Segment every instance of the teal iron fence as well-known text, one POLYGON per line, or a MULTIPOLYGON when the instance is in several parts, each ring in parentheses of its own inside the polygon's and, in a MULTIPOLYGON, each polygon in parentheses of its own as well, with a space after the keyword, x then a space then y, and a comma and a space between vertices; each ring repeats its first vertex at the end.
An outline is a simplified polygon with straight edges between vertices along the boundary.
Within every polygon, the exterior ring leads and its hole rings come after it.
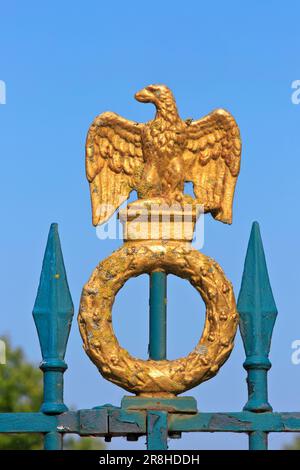
MULTIPOLYGON (((58 450, 63 448, 63 435, 73 433, 83 436, 94 435, 103 437, 108 441, 115 436, 125 436, 129 442, 146 435, 148 450, 160 450, 167 449, 168 437, 179 437, 184 432, 218 432, 247 433, 249 437, 249 449, 256 450, 268 449, 268 434, 272 432, 300 432, 300 412, 274 412, 268 401, 267 373, 270 368, 269 354, 272 334, 277 312, 270 284, 259 226, 255 221, 252 227, 238 301, 238 309, 240 316, 240 330, 246 354, 244 366, 247 372, 248 400, 242 411, 221 413, 197 412, 196 402, 190 397, 182 397, 171 400, 165 399, 163 409, 154 409, 153 401, 146 399, 141 409, 132 409, 130 397, 124 397, 120 407, 108 405, 76 411, 69 411, 63 400, 63 375, 67 368, 64 359, 74 310, 66 275, 58 232, 57 224, 51 224, 33 315, 39 337, 42 355, 41 369, 44 375, 44 398, 40 411, 33 413, 0 413, 0 433, 42 433, 44 437, 44 448, 50 450, 58 450)), ((155 360, 165 359, 166 354, 165 336, 166 322, 165 292, 167 274, 155 272, 150 277, 150 333, 149 356, 155 360)))

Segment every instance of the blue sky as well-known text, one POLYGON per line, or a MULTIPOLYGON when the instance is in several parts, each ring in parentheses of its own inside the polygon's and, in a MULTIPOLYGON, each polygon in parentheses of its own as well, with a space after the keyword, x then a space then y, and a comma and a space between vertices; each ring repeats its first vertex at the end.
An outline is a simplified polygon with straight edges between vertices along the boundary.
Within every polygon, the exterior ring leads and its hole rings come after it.
MULTIPOLYGON (((215 258, 233 283, 236 295, 239 290, 245 254, 252 221, 260 222, 272 286, 279 313, 275 326, 270 358, 274 365, 269 374, 270 402, 275 410, 299 410, 299 367, 291 363, 291 342, 300 338, 300 310, 299 283, 300 275, 298 199, 299 195, 299 139, 300 105, 291 104, 292 82, 300 78, 299 53, 300 36, 299 23, 300 6, 298 2, 256 1, 245 3, 235 1, 137 2, 57 1, 45 2, 12 0, 1 3, 0 54, 0 79, 6 82, 7 104, 0 105, 1 205, 1 314, 0 333, 9 333, 14 344, 23 346, 29 358, 39 362, 40 352, 31 312, 34 302, 48 230, 51 222, 58 222, 69 282, 77 314, 81 290, 97 263, 120 245, 120 241, 99 241, 92 225, 88 185, 85 179, 84 146, 87 129, 94 117, 102 111, 111 110, 131 119, 144 122, 153 117, 153 107, 136 102, 133 98, 135 92, 150 83, 165 83, 173 90, 181 116, 198 118, 220 106, 232 112, 240 126, 243 143, 242 164, 235 197, 233 225, 226 226, 206 216, 204 253, 215 258)), ((118 405, 124 392, 101 377, 82 349, 82 342, 74 319, 66 358, 69 365, 65 378, 65 396, 67 404, 85 408, 109 402, 118 405)), ((171 359, 190 352, 200 336, 204 317, 203 304, 191 286, 172 276, 169 281, 168 306, 168 354, 171 359)), ((119 341, 133 354, 145 357, 147 348, 148 280, 144 276, 128 282, 116 299, 113 322, 119 341)), ((217 377, 189 392, 197 398, 199 409, 204 411, 240 411, 247 399, 242 344, 238 333, 235 349, 217 377)), ((216 434, 186 434, 183 439, 170 442, 170 448, 247 448, 247 436, 216 434)), ((143 439, 136 444, 117 439, 110 444, 110 448, 144 448, 143 439)), ((278 448, 292 436, 270 435, 270 448, 278 448)))

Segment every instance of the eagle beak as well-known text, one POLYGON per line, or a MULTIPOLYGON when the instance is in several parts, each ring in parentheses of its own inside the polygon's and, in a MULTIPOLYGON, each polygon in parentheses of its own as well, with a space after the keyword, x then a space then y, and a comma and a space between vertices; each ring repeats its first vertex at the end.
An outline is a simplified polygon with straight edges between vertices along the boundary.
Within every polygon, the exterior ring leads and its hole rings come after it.
POLYGON ((140 102, 147 103, 152 102, 153 98, 153 97, 152 93, 145 88, 135 94, 135 99, 140 102))

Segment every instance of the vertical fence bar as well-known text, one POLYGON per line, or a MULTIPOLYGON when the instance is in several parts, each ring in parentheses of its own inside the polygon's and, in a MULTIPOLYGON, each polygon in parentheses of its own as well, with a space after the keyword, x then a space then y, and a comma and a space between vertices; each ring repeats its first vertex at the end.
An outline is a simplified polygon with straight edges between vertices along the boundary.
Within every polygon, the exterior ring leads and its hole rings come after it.
MULTIPOLYGON (((41 411, 47 414, 59 414, 67 410, 66 406, 63 399, 63 375, 67 367, 64 359, 74 311, 73 304, 68 286, 59 237, 57 224, 52 224, 49 232, 37 295, 33 311, 33 315, 39 338, 43 360, 40 367, 44 375, 44 398, 41 411)), ((62 437, 60 433, 56 432, 50 432, 45 435, 44 443, 45 449, 53 450, 62 448, 62 437)))
POLYGON ((62 450, 63 446, 63 437, 61 433, 57 432, 49 432, 44 435, 44 449, 47 450, 62 450))
POLYGON ((147 450, 167 450, 168 448, 167 444, 168 428, 168 413, 165 411, 152 410, 147 412, 147 450))
MULTIPOLYGON (((273 296, 268 274, 264 251, 258 222, 254 222, 252 228, 246 256, 241 288, 238 299, 237 307, 240 315, 240 329, 246 354, 246 360, 243 365, 247 372, 248 396, 248 400, 243 410, 254 412, 263 412, 272 411, 272 408, 268 401, 267 373, 271 366, 268 356, 269 354, 272 334, 277 314, 277 310, 273 296)), ((253 450, 258 449, 267 449, 267 433, 257 431, 249 434, 249 448, 253 450)))
POLYGON ((249 450, 267 450, 268 448, 268 433, 261 431, 254 431, 256 432, 251 432, 249 435, 249 450))
POLYGON ((166 340, 167 328, 166 307, 167 285, 167 276, 165 272, 155 271, 150 274, 150 296, 149 335, 149 357, 154 360, 162 360, 166 359, 166 340))

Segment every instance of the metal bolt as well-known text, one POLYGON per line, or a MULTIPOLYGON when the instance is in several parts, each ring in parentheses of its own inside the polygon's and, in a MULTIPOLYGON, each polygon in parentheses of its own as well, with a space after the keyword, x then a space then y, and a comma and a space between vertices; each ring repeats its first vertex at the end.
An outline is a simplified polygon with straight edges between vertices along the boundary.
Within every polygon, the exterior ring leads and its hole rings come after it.
POLYGON ((182 437, 182 433, 180 432, 173 431, 169 432, 169 438, 172 439, 180 439, 182 437))
POLYGON ((133 442, 138 441, 139 436, 135 434, 130 434, 126 436, 127 441, 133 442))

